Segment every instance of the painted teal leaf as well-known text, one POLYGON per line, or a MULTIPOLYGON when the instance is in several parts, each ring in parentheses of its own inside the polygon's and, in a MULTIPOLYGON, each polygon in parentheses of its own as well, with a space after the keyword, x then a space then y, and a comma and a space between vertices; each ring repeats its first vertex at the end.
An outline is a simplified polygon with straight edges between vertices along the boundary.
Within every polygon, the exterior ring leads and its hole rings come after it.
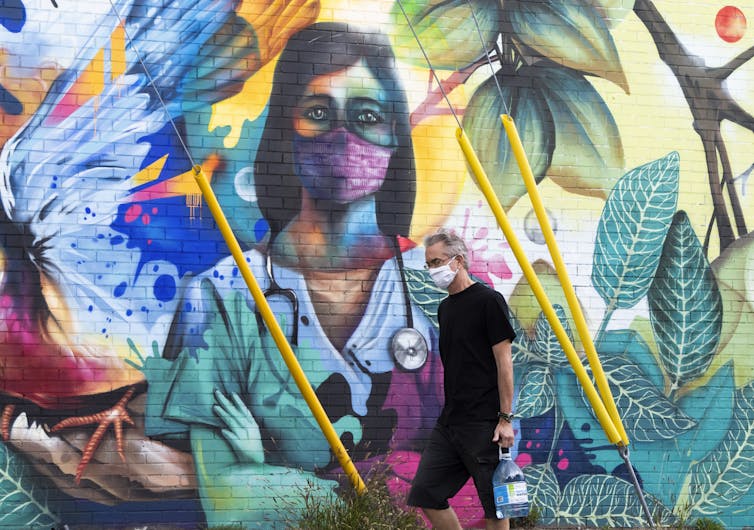
MULTIPOLYGON (((650 383, 639 366, 623 355, 601 356, 601 363, 622 421, 630 441, 651 442, 663 439, 671 439, 694 428, 698 423, 666 397, 661 390, 650 383)), ((588 366, 587 371, 591 374, 591 370, 588 366)), ((585 403, 587 398, 583 396, 585 403)))
POLYGON ((724 509, 733 505, 747 494, 754 486, 754 382, 750 382, 736 392, 733 417, 729 425, 727 434, 720 445, 703 459, 689 468, 689 480, 688 493, 693 509, 693 513, 702 516, 715 515, 724 509))
POLYGON ((500 20, 500 3, 496 0, 423 0, 403 0, 400 5, 396 1, 391 10, 392 29, 389 34, 398 58, 415 66, 426 68, 427 62, 413 34, 415 32, 433 67, 438 69, 459 70, 468 66, 484 55, 485 51, 493 48, 499 34, 500 20), (410 22, 411 28, 407 23, 406 16, 410 22))
POLYGON ((690 416, 696 418, 698 423, 696 428, 678 438, 678 444, 682 449, 689 460, 699 461, 705 455, 716 448, 720 444, 727 433, 727 429, 720 428, 721 425, 728 425, 733 415, 735 403, 735 382, 733 361, 730 361, 718 369, 705 385, 695 387, 684 394, 682 398, 677 401, 680 408, 690 416))
POLYGON ((619 180, 606 202, 598 225, 593 260, 592 283, 610 310, 633 307, 647 293, 660 260, 664 239, 676 209, 679 177, 679 154, 672 152, 665 157, 631 170, 619 180))
POLYGON ((723 315, 721 294, 701 244, 695 233, 685 212, 679 211, 674 217, 666 237, 660 261, 648 294, 651 321, 662 365, 671 383, 671 392, 704 375, 713 361, 720 339, 723 315))
POLYGON ((526 370, 521 376, 521 380, 517 406, 517 415, 524 418, 531 418, 545 414, 554 407, 556 402, 555 393, 555 383, 551 369, 548 365, 541 363, 531 363, 526 366, 526 370))
POLYGON ((436 286, 427 272, 423 270, 404 268, 404 273, 411 301, 427 316, 434 326, 439 327, 437 316, 437 312, 440 302, 449 295, 446 290, 440 289, 436 286))
POLYGON ((628 92, 628 85, 620 61, 618 51, 602 13, 586 0, 556 0, 542 1, 506 0, 504 6, 514 34, 513 38, 522 45, 521 51, 526 55, 538 55, 570 68, 604 78, 616 84, 628 92))
POLYGON ((601 339, 594 345, 601 359, 616 356, 623 356, 628 358, 635 364, 639 366, 648 382, 658 388, 663 388, 665 382, 664 377, 653 353, 641 334, 633 330, 627 329, 617 329, 604 332, 601 339))
POLYGON ((530 504, 538 507, 540 511, 541 523, 549 524, 554 521, 556 507, 560 505, 560 488, 556 477, 550 465, 548 464, 533 464, 527 466, 523 469, 526 479, 530 504))
POLYGON ((555 131, 555 146, 547 175, 558 185, 569 192, 606 199, 623 172, 624 164, 624 153, 619 130, 610 110, 600 95, 581 73, 543 61, 531 67, 534 86, 538 87, 551 114, 555 131))
MULTIPOLYGON (((568 362, 563 349, 555 333, 545 315, 542 311, 534 325, 536 339, 535 346, 541 361, 552 366, 567 366, 568 362)), ((562 306, 554 303, 553 308, 569 339, 572 345, 574 342, 574 338, 568 322, 567 316, 562 306)))
POLYGON ((526 191, 519 168, 511 149, 509 140, 503 128, 500 118, 501 114, 509 114, 513 119, 536 182, 542 179, 550 165, 555 136, 551 116, 538 89, 521 79, 528 79, 530 68, 522 68, 512 77, 502 80, 502 98, 499 92, 494 78, 490 77, 480 85, 470 100, 463 118, 463 126, 503 208, 507 211, 526 191), (508 86, 515 82, 518 86, 508 86))
POLYGON ((589 4, 593 5, 602 16, 609 28, 610 27, 614 27, 624 20, 632 12, 634 4, 634 0, 586 0, 589 4))
MULTIPOLYGON (((557 524, 621 527, 643 527, 646 522, 639 499, 634 488, 633 484, 611 475, 591 474, 593 475, 581 475, 568 482, 563 491, 558 512, 557 524)), ((653 496, 645 493, 645 499, 650 510, 661 524, 670 524, 674 519, 672 512, 653 496)))
POLYGON ((535 362, 540 358, 536 348, 536 343, 523 328, 520 321, 509 307, 509 319, 516 334, 512 344, 512 355, 514 366, 519 366, 525 363, 535 362))
POLYGON ((44 493, 47 488, 39 485, 32 479, 39 474, 23 458, 18 455, 6 444, 0 444, 0 528, 36 528, 49 527, 59 522, 57 517, 48 506, 44 493))

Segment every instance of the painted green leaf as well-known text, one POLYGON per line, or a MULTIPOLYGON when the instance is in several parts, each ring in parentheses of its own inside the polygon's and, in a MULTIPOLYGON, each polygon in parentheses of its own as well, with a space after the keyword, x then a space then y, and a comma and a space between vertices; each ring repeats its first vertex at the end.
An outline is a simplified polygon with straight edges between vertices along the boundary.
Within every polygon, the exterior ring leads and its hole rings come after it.
POLYGON ((518 400, 517 405, 517 415, 526 418, 531 418, 545 414, 554 407, 556 402, 555 393, 555 384, 551 369, 548 365, 541 363, 531 363, 526 365, 526 369, 521 376, 521 380, 518 400))
MULTIPOLYGON (((539 353, 539 359, 546 364, 553 366, 567 366, 568 362, 563 349, 555 333, 545 315, 542 311, 535 324, 536 351, 539 353)), ((573 344, 574 338, 568 322, 566 314, 562 306, 554 303, 553 308, 571 343, 573 344)))
POLYGON ((427 62, 413 34, 415 32, 433 67, 439 69, 460 70, 471 64, 484 55, 485 51, 493 48, 499 34, 500 18, 500 3, 496 0, 403 0, 399 5, 396 1, 391 10, 392 29, 390 36, 398 58, 415 66, 427 67, 427 62), (406 18, 411 22, 409 28, 406 18))
MULTIPOLYGON (((568 482, 563 491, 559 508, 557 522, 559 524, 624 527, 644 526, 646 522, 639 499, 633 484, 614 476, 593 474, 594 475, 581 475, 568 482)), ((658 499, 645 493, 645 498, 650 511, 660 523, 667 524, 673 521, 674 516, 658 499)))
POLYGON ((676 209, 679 178, 679 156, 677 152, 672 152, 665 157, 631 170, 619 180, 607 200, 598 225, 593 260, 592 283, 607 305, 609 310, 632 307, 646 295, 659 262, 665 237, 676 209))
POLYGON ((622 356, 630 359, 632 363, 638 365, 648 383, 660 388, 664 386, 664 378, 653 353, 642 335, 633 329, 617 329, 604 332, 599 341, 594 344, 601 359, 616 356, 622 356))
POLYGON ((612 28, 619 24, 628 15, 632 12, 634 4, 634 0, 586 0, 589 4, 593 5, 602 16, 608 26, 612 28))
POLYGON ((428 317, 432 324, 438 327, 437 312, 440 302, 448 295, 447 291, 438 288, 431 279, 428 272, 421 270, 408 268, 404 268, 404 272, 408 289, 409 295, 413 303, 428 317))
POLYGON ((606 199, 623 172, 624 164, 624 154, 620 133, 610 110, 600 95, 581 73, 541 61, 531 68, 534 86, 538 87, 551 114, 555 131, 555 144, 550 167, 547 174, 553 181, 567 191, 578 194, 606 199))
POLYGON ((469 103, 463 119, 463 125, 502 206, 507 211, 526 191, 519 169, 500 119, 501 114, 510 114, 514 121, 534 176, 537 183, 543 178, 550 164, 555 135, 552 120, 539 91, 526 82, 520 82, 520 86, 511 87, 507 85, 527 77, 528 68, 521 68, 513 78, 502 80, 502 98, 493 77, 488 79, 476 90, 469 103))
POLYGON ((727 429, 721 429, 720 426, 729 424, 733 415, 735 398, 734 361, 729 361, 717 370, 704 386, 697 386, 685 393, 678 401, 678 406, 689 415, 697 419, 698 424, 694 430, 684 434, 677 439, 678 445, 682 448, 689 459, 698 461, 720 444, 727 433, 727 429))
POLYGON ((540 510, 542 523, 549 524, 554 520, 555 514, 555 508, 560 504, 560 488, 556 477, 549 464, 533 464, 527 466, 523 469, 526 479, 530 505, 536 505, 540 510))
MULTIPOLYGON (((601 363, 622 421, 631 441, 648 442, 674 438, 681 434, 694 428, 698 424, 664 395, 661 390, 650 383, 641 368, 630 359, 619 355, 601 357, 601 363)), ((587 371, 591 374, 591 369, 587 366, 587 371)))
POLYGON ((723 315, 721 294, 701 244, 695 233, 685 212, 679 211, 674 217, 666 237, 660 261, 648 294, 651 322, 658 346, 661 363, 671 383, 671 392, 700 377, 708 370, 714 358, 720 339, 723 315))
POLYGON ((514 366, 518 366, 530 362, 536 362, 539 358, 536 348, 536 342, 531 339, 526 331, 522 326, 520 321, 509 307, 509 318, 512 326, 516 334, 516 338, 512 342, 512 355, 514 366))
POLYGON ((49 527, 59 521, 48 506, 44 495, 45 487, 38 486, 31 477, 38 476, 38 472, 34 471, 29 463, 19 456, 6 444, 0 444, 0 528, 34 528, 49 527))
POLYGON ((703 459, 690 467, 688 493, 695 515, 715 515, 723 509, 733 505, 754 487, 754 382, 750 382, 736 391, 736 396, 733 417, 729 425, 727 434, 717 449, 712 451, 703 459))
POLYGON ((528 56, 531 49, 535 54, 573 69, 604 78, 616 84, 628 92, 628 85, 620 61, 617 49, 602 13, 586 0, 552 0, 546 1, 506 0, 504 6, 512 27, 514 40, 521 43, 524 54, 528 56))

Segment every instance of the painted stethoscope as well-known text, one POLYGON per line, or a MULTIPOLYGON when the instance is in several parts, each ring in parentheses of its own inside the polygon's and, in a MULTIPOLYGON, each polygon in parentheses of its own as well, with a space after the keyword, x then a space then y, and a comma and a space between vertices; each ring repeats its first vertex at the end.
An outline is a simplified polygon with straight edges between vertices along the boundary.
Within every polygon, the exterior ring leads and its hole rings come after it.
MULTIPOLYGON (((402 255, 397 240, 393 239, 394 251, 400 275, 406 314, 406 326, 397 330, 389 341, 388 349, 396 364, 402 369, 408 371, 416 371, 423 367, 428 357, 428 346, 425 338, 414 326, 409 293, 405 273, 402 255)), ((298 346, 299 306, 297 295, 293 289, 281 287, 276 281, 270 253, 265 252, 265 270, 269 286, 264 291, 265 298, 276 295, 281 296, 289 301, 292 307, 293 315, 291 344, 298 346)), ((266 330, 260 313, 256 310, 256 317, 260 330, 266 330)))

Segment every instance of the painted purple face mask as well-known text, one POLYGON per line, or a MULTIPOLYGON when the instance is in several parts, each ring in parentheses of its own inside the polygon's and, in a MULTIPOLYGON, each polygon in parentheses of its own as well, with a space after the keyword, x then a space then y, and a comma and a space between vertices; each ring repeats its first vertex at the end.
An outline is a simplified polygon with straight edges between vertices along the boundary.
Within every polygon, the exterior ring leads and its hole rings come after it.
POLYGON ((380 189, 384 181, 393 149, 376 145, 366 141, 342 127, 311 138, 295 135, 293 140, 295 168, 303 186, 313 198, 326 200, 342 204, 352 202, 374 193, 380 189))

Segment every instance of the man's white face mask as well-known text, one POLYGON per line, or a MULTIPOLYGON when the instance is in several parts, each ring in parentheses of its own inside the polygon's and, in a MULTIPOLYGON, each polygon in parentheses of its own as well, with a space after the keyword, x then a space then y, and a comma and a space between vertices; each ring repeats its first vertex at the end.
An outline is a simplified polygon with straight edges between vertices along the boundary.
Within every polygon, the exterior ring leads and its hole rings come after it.
POLYGON ((452 270, 449 264, 454 261, 457 256, 453 256, 445 265, 429 269, 429 273, 436 286, 441 289, 447 289, 458 273, 458 269, 452 270))

